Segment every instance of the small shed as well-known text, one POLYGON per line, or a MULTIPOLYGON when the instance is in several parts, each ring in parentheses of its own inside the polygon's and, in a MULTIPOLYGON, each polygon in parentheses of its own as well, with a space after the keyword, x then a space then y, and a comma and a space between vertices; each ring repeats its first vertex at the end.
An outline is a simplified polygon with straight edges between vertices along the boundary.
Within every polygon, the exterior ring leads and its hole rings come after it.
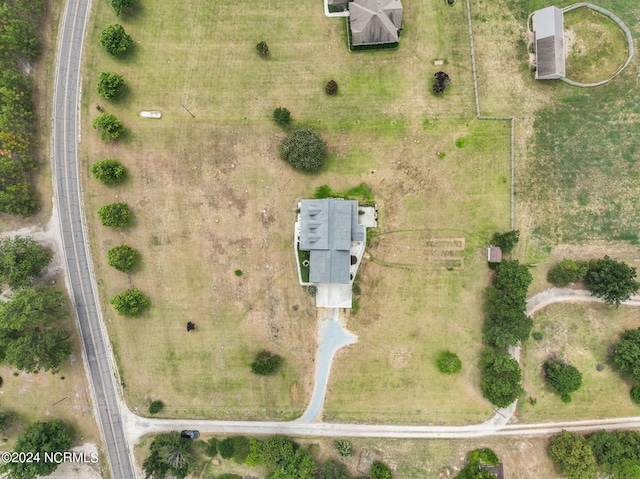
POLYGON ((540 80, 547 79, 557 79, 565 77, 565 59, 564 36, 563 11, 557 7, 551 6, 534 12, 533 17, 533 29, 535 40, 535 47, 536 67, 535 78, 540 80))
POLYGON ((492 245, 491 244, 488 248, 487 253, 487 259, 489 263, 500 263, 502 259, 502 251, 500 247, 492 245))

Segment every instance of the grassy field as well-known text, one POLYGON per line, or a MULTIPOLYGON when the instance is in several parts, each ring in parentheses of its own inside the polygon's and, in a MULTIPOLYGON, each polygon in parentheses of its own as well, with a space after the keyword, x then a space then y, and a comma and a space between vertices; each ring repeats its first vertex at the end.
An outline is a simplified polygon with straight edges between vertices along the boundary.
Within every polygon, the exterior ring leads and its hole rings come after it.
POLYGON ((528 399, 519 402, 518 417, 524 421, 590 419, 639 415, 640 408, 632 403, 629 394, 631 384, 614 370, 608 358, 610 348, 625 329, 637 328, 637 308, 622 306, 618 309, 601 305, 563 304, 550 306, 534 316, 534 331, 541 331, 545 337, 540 341, 529 340, 523 349, 522 360, 524 384, 528 399), (573 400, 570 404, 563 404, 558 396, 546 387, 541 374, 542 363, 549 357, 555 356, 566 359, 583 373, 583 387, 571 395, 573 400), (538 399, 534 406, 528 401, 529 396, 538 399), (597 363, 605 366, 603 371, 596 371, 597 363))
MULTIPOLYGON (((490 415, 490 406, 478 396, 474 365, 479 347, 480 293, 488 278, 480 249, 492 231, 508 228, 508 129, 506 124, 475 121, 464 5, 432 2, 405 5, 406 25, 399 50, 352 54, 346 50, 344 20, 325 18, 320 5, 220 2, 215 7, 196 1, 143 3, 136 14, 122 22, 135 41, 135 48, 125 59, 112 59, 100 50, 97 40, 101 27, 116 20, 108 5, 95 4, 84 70, 82 152, 85 200, 105 316, 123 376, 129 405, 144 413, 150 399, 163 399, 167 416, 293 418, 303 410, 310 395, 315 351, 315 307, 297 281, 291 241, 297 201, 325 183, 340 192, 366 181, 380 207, 382 234, 363 275, 362 310, 351 325, 361 337, 359 345, 339 359, 328 407, 330 416, 345 410, 342 391, 354 400, 348 409, 381 411, 364 419, 390 419, 383 407, 396 392, 404 397, 394 417, 468 422, 490 415), (313 126, 328 142, 331 157, 325 172, 313 177, 293 172, 277 156, 277 146, 284 134, 269 119, 276 106, 289 107, 296 125, 313 126), (385 369, 384 380, 396 388, 391 392, 376 385, 365 403, 358 377, 350 386, 339 372, 348 359, 353 370, 367 369, 367 355, 394 333, 396 345, 415 332, 409 368, 385 369), (151 308, 136 320, 118 318, 107 304, 109 297, 133 284, 151 297, 151 308), (129 169, 132 177, 121 187, 107 189, 88 176, 89 164, 104 157, 119 158, 129 169), (113 144, 100 143, 90 125, 97 103, 123 120, 128 130, 126 138, 113 144), (126 200, 134 210, 134 224, 118 232, 99 226, 95 212, 104 202, 126 200), (125 241, 142 252, 142 264, 129 277, 106 266, 105 249, 125 241), (430 361, 443 346, 458 349, 465 362, 465 372, 428 393, 440 379, 430 361), (93 89, 100 70, 122 73, 131 90, 118 104, 99 100, 93 89), (287 358, 282 376, 256 380, 247 368, 253 354, 264 347, 287 358), (442 98, 431 93, 435 60, 443 60, 453 84, 442 98), (468 396, 460 417, 441 404, 455 392, 468 396), (137 116, 142 109, 158 109, 164 114, 161 121, 142 120, 137 116), (337 97, 327 97, 322 88, 332 78, 340 85, 337 97), (259 58, 254 45, 263 39, 270 46, 270 58, 259 58), (414 405, 404 387, 408 381, 424 396, 414 405), (184 331, 189 319, 198 325, 194 334, 184 331), (456 241, 443 249, 439 240, 451 237, 456 241), (445 327, 452 317, 465 319, 450 328, 445 327), (424 339, 433 334, 436 341, 430 345, 424 339), (433 301, 423 301, 424 293, 433 295, 433 301)), ((395 346, 387 345, 377 355, 385 365, 395 346)))
POLYGON ((603 81, 615 74, 624 64, 629 54, 626 36, 620 27, 609 18, 588 8, 581 8, 567 12, 564 16, 565 26, 565 34, 568 40, 567 45, 566 72, 567 77, 573 80, 586 83, 603 81))

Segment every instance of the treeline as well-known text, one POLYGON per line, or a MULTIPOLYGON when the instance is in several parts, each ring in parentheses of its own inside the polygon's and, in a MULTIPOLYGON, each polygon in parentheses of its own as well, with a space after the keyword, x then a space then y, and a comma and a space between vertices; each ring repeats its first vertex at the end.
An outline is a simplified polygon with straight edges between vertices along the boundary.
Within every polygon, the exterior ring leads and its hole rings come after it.
POLYGON ((562 475, 572 479, 594 479, 598 477, 604 477, 603 472, 608 477, 621 478, 640 478, 640 431, 609 431, 602 430, 586 436, 565 431, 551 437, 548 449, 549 456, 557 465, 562 475))
MULTIPOLYGON (((150 446, 150 454, 144 461, 142 467, 146 478, 158 479, 172 476, 179 479, 183 479, 197 468, 205 460, 202 456, 231 460, 237 464, 244 464, 262 469, 262 476, 269 479, 350 479, 346 465, 342 462, 330 459, 318 464, 312 455, 317 449, 313 445, 303 448, 287 436, 277 435, 269 437, 262 441, 242 436, 232 436, 220 441, 215 438, 197 442, 181 436, 178 431, 157 435, 150 446)), ((374 461, 368 476, 361 479, 393 479, 392 470, 382 461, 374 461)), ((349 442, 345 440, 336 440, 333 445, 341 458, 353 455, 353 451, 349 442)), ((231 473, 216 476, 221 479, 239 479, 243 476, 231 473)))
POLYGON ((34 145, 34 107, 32 99, 33 81, 25 72, 25 66, 40 54, 41 40, 38 33, 39 23, 45 6, 43 0, 4 0, 0 6, 0 202, 0 212, 18 215, 29 216, 37 210, 38 205, 36 195, 30 180, 30 173, 37 166, 32 156, 34 145))

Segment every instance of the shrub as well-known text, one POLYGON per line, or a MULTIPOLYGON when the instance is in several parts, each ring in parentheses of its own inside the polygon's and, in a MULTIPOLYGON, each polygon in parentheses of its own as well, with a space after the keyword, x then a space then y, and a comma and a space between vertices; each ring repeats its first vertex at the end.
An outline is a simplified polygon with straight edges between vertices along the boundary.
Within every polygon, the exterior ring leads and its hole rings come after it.
POLYGON ((543 368, 545 374, 545 378, 547 382, 554 391, 563 396, 563 402, 570 402, 565 400, 565 396, 569 396, 569 394, 578 390, 582 384, 582 374, 577 368, 560 360, 554 359, 549 359, 544 363, 543 368))
POLYGON ((269 52, 268 45, 263 40, 256 45, 256 49, 261 56, 267 56, 269 52))
POLYGON ((238 269, 237 268, 234 272, 235 275, 239 277, 243 275, 243 274, 242 270, 238 269))
POLYGON ((313 297, 315 297, 317 294, 317 286, 313 285, 308 285, 306 288, 307 294, 313 297))
POLYGON ((335 448, 339 454, 341 458, 350 457, 354 454, 351 444, 348 440, 335 440, 333 444, 335 448))
POLYGON ((450 77, 444 71, 439 71, 434 74, 435 79, 434 84, 432 88, 435 93, 443 93, 446 88, 450 83, 450 77))
POLYGON ((300 170, 314 173, 319 171, 322 167, 327 154, 327 150, 326 143, 312 130, 308 128, 297 129, 283 140, 280 146, 280 156, 293 167, 300 170))
POLYGON ((120 293, 111 299, 110 304, 112 304, 118 313, 121 315, 133 317, 139 315, 143 309, 144 309, 150 304, 144 296, 137 288, 131 288, 120 293))
POLYGON ((104 205, 97 211, 103 225, 118 228, 126 225, 130 222, 131 214, 127 204, 123 202, 118 202, 104 205))
POLYGON ((291 116, 290 112, 287 108, 279 107, 274 110, 273 114, 273 118, 276 123, 281 126, 286 127, 290 122, 291 116))
POLYGON ((158 400, 151 402, 151 403, 149 407, 149 413, 152 414, 156 414, 161 411, 164 407, 164 403, 159 400, 158 400))
POLYGON ((370 471, 370 475, 371 479, 392 479, 393 477, 392 473, 389 467, 384 463, 380 461, 374 461, 371 467, 370 471))
POLYGON ((222 458, 229 459, 233 457, 234 449, 234 445, 233 438, 229 437, 218 443, 217 448, 222 458))
POLYGON ((612 357, 613 362, 617 369, 622 372, 629 375, 635 382, 640 382, 640 328, 631 330, 625 330, 620 340, 614 346, 614 351, 612 357))
POLYGON ((95 178, 107 185, 110 185, 118 183, 126 177, 126 170, 119 160, 111 159, 104 159, 93 164, 91 168, 91 172, 95 178))
POLYGON ((630 395, 632 400, 635 404, 640 405, 640 386, 633 386, 630 391, 630 395))
POLYGON ((232 436, 233 448, 233 459, 236 463, 240 464, 244 464, 250 451, 250 445, 249 441, 246 437, 242 436, 232 436))
POLYGON ((218 451, 218 440, 215 438, 210 438, 206 443, 205 454, 209 457, 213 458, 217 455, 218 451))
POLYGON ((320 467, 319 472, 318 479, 349 479, 348 471, 344 464, 335 462, 336 461, 326 460, 320 467))
POLYGON ((571 259, 563 259, 561 262, 549 270, 547 277, 549 282, 557 286, 563 287, 580 280, 584 279, 585 275, 587 274, 589 263, 587 262, 576 261, 571 259))
POLYGON ((456 373, 460 371, 462 366, 461 360, 459 358, 456 354, 450 351, 444 351, 439 354, 436 363, 438 368, 440 372, 447 374, 456 373))
POLYGON ((109 99, 115 99, 121 96, 124 92, 125 84, 123 77, 118 74, 110 72, 101 72, 98 78, 97 91, 102 98, 109 99))
POLYGON ((112 248, 107 252, 108 264, 118 270, 123 272, 127 272, 131 270, 135 264, 138 255, 137 251, 126 244, 123 244, 112 248))
POLYGON ((136 0, 111 0, 111 4, 114 9, 117 16, 123 13, 127 13, 131 11, 131 9, 135 3, 136 0))
POLYGON ((542 333, 543 332, 537 331, 532 334, 533 339, 534 339, 538 341, 542 340, 544 338, 544 334, 542 333))
POLYGON ((217 479, 242 479, 242 476, 237 474, 231 473, 224 473, 224 474, 217 476, 217 479))
POLYGON ((337 93, 338 89, 338 85, 334 80, 330 80, 326 85, 325 87, 325 91, 329 96, 333 96, 337 93))
POLYGON ((282 359, 279 355, 271 353, 265 350, 261 350, 256 356, 253 363, 251 365, 251 369, 254 374, 261 375, 270 375, 275 374, 282 364, 282 359))
POLYGON ((125 52, 133 43, 131 36, 126 33, 122 25, 116 24, 112 24, 106 26, 101 33, 100 38, 100 44, 110 55, 117 55, 125 52))

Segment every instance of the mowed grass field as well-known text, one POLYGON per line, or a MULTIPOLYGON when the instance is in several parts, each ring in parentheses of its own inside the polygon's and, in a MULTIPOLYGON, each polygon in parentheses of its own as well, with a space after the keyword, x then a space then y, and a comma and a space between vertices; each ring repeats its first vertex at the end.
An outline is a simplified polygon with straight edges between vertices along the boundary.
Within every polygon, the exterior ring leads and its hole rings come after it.
POLYGON ((550 305, 534 316, 534 331, 541 331, 545 337, 540 341, 529 340, 522 349, 521 361, 523 373, 523 383, 527 397, 519 402, 518 417, 525 421, 594 419, 612 417, 638 416, 640 408, 632 403, 629 393, 632 383, 615 370, 609 359, 610 351, 625 329, 634 329, 640 326, 637 308, 625 306, 618 308, 602 305, 589 305, 576 303, 550 305), (572 402, 568 404, 562 403, 560 396, 554 393, 547 387, 542 375, 542 365, 548 357, 563 358, 581 371, 583 376, 583 386, 576 392, 571 394, 572 402), (604 371, 596 371, 596 364, 604 365, 604 371), (529 402, 530 396, 538 400, 534 406, 529 402))
POLYGON ((346 48, 344 20, 324 18, 321 3, 306 6, 292 1, 281 2, 144 2, 133 16, 120 20, 136 42, 133 51, 120 60, 111 58, 97 45, 101 28, 117 19, 106 3, 95 3, 85 46, 81 142, 86 211, 104 315, 123 378, 128 405, 143 414, 151 400, 164 400, 166 416, 293 419, 306 407, 312 387, 316 344, 315 310, 312 299, 297 285, 292 230, 298 201, 325 183, 337 191, 367 182, 380 208, 380 233, 362 273, 361 311, 348 324, 359 335, 360 343, 340 354, 333 368, 326 411, 329 418, 384 421, 476 422, 491 414, 491 406, 480 397, 475 364, 480 347, 481 293, 489 278, 482 248, 493 231, 509 228, 509 136, 507 123, 475 121, 466 14, 461 1, 452 8, 439 1, 406 4, 405 27, 399 50, 352 54, 346 48), (285 134, 269 118, 278 105, 291 109, 294 126, 312 126, 327 140, 330 156, 327 168, 316 177, 296 173, 277 157, 277 146, 285 134), (133 285, 147 294, 152 305, 140 318, 119 318, 107 303, 114 294, 133 285), (122 186, 107 188, 89 176, 90 163, 106 157, 121 159, 131 176, 122 186), (90 125, 98 104, 124 121, 128 135, 115 143, 100 142, 90 125), (124 200, 133 208, 133 224, 119 231, 100 226, 96 213, 101 204, 124 200), (141 252, 142 263, 128 276, 106 265, 106 249, 125 241, 141 252), (118 104, 99 99, 94 90, 100 70, 122 73, 130 91, 118 104), (254 354, 263 348, 282 355, 286 362, 281 374, 267 379, 254 377, 248 368, 254 354), (443 379, 433 365, 433 358, 444 346, 459 353, 465 365, 460 376, 443 379), (443 98, 430 92, 434 73, 443 67, 453 80, 443 98), (330 78, 338 81, 339 95, 327 98, 323 87, 330 78), (140 120, 140 110, 162 110, 162 120, 140 120), (263 39, 270 46, 269 58, 259 58, 254 46, 263 39), (196 322, 196 332, 186 333, 186 321, 196 322))

